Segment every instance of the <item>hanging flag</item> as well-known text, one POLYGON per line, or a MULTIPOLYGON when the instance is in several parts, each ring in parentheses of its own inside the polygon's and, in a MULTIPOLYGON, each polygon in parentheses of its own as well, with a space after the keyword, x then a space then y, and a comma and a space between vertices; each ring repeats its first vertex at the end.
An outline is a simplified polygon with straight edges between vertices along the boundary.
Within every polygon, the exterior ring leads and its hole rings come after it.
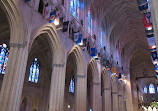
POLYGON ((94 57, 92 58, 97 58, 97 50, 95 48, 91 48, 90 52, 90 56, 94 57))
POLYGON ((66 32, 68 29, 69 21, 65 21, 67 22, 63 22, 63 30, 61 31, 66 32))
POLYGON ((85 48, 87 47, 87 38, 84 38, 83 41, 82 47, 85 48))
POLYGON ((122 74, 120 73, 119 72, 118 79, 121 79, 122 78, 122 74))
POLYGON ((148 27, 147 29, 146 27, 146 31, 145 29, 146 34, 150 34, 154 32, 153 28, 152 27, 148 27))
POLYGON ((80 36, 79 32, 75 32, 74 35, 74 41, 77 42, 79 38, 79 34, 80 36))
POLYGON ((143 14, 151 21, 150 17, 151 19, 151 12, 147 12, 143 14))
POLYGON ((47 5, 49 4, 47 2, 44 7, 43 14, 43 19, 49 19, 51 11, 51 6, 47 5))
POLYGON ((148 9, 148 3, 147 2, 143 3, 145 4, 139 5, 139 10, 142 11, 148 9))
POLYGON ((152 58, 154 60, 158 59, 157 58, 157 51, 153 51, 155 52, 151 52, 152 58))
POLYGON ((147 38, 149 46, 154 46, 155 44, 155 37, 150 37, 152 38, 147 38))
POLYGON ((147 36, 148 38, 153 37, 154 37, 154 34, 152 32, 151 34, 147 34, 147 36))
POLYGON ((150 19, 148 19, 145 15, 142 20, 143 23, 145 28, 152 27, 152 23, 151 23, 150 19))
POLYGON ((117 68, 116 73, 116 77, 120 76, 119 75, 119 70, 117 68))
POLYGON ((116 67, 112 67, 112 74, 115 75, 116 75, 116 67))
POLYGON ((55 10, 51 12, 50 11, 49 23, 53 23, 55 20, 56 14, 56 10, 55 10))
POLYGON ((83 43, 82 38, 82 34, 80 34, 78 39, 76 43, 78 45, 82 45, 83 43))

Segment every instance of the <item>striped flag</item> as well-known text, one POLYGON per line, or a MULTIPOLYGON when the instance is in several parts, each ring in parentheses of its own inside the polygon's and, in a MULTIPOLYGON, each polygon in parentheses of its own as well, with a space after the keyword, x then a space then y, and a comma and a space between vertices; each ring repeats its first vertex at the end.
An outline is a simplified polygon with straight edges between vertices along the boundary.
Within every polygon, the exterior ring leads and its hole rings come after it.
POLYGON ((152 38, 147 38, 149 46, 154 46, 155 44, 155 37, 150 37, 152 38))

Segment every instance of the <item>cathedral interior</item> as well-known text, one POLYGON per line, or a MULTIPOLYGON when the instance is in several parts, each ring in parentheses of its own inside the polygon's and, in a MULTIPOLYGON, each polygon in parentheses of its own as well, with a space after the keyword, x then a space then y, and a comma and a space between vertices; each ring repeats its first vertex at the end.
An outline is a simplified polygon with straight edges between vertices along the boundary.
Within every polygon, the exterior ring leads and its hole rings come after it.
POLYGON ((157 54, 158 48, 158 0, 0 0, 0 111, 158 111, 158 58, 157 54))

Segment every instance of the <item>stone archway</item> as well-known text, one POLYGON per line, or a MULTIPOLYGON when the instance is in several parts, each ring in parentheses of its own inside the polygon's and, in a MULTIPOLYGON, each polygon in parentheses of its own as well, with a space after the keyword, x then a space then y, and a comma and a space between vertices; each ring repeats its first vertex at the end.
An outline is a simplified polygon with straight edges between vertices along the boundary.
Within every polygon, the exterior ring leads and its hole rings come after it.
POLYGON ((85 87, 86 79, 86 74, 85 70, 86 70, 84 61, 82 53, 82 49, 77 45, 73 47, 68 56, 66 67, 65 84, 65 101, 64 110, 67 111, 85 111, 86 109, 86 85, 85 87), (73 93, 70 91, 69 90, 70 82, 73 77, 74 81, 74 93, 73 93))
POLYGON ((87 75, 87 100, 88 98, 87 105, 87 109, 88 107, 87 111, 88 110, 93 109, 91 110, 98 111, 102 109, 100 109, 101 107, 101 97, 100 99, 101 95, 101 81, 99 77, 99 72, 97 64, 98 63, 94 60, 96 59, 92 59, 89 64, 88 66, 87 75))
MULTIPOLYGON (((47 24, 43 25, 34 32, 31 37, 29 45, 32 46, 33 43, 37 36, 45 34, 48 39, 48 43, 49 42, 47 45, 49 44, 51 55, 49 55, 50 60, 49 61, 50 65, 49 65, 51 70, 50 72, 50 76, 51 75, 49 79, 50 79, 50 86, 49 97, 49 101, 47 107, 49 111, 62 111, 63 109, 63 105, 64 91, 63 93, 64 87, 64 81, 65 75, 64 77, 65 68, 65 64, 63 47, 59 36, 58 35, 54 26, 55 25, 49 24, 47 24)), ((29 50, 31 50, 31 47, 29 47, 29 50)))

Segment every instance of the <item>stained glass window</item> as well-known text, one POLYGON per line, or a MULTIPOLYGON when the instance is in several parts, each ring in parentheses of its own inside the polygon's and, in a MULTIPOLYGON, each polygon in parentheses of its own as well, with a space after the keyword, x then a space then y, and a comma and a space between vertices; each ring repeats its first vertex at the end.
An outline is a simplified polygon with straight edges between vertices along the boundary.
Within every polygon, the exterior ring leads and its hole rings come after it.
POLYGON ((74 78, 71 78, 69 89, 69 92, 74 93, 74 87, 75 83, 74 80, 75 82, 74 78))
POLYGON ((147 86, 145 86, 144 89, 144 93, 147 93, 147 86))
POLYGON ((38 83, 39 69, 39 63, 37 58, 35 58, 30 67, 29 77, 29 81, 32 82, 38 83))
POLYGON ((80 4, 79 0, 71 0, 70 3, 70 15, 71 13, 74 17, 78 19, 79 17, 79 10, 80 4))
POLYGON ((150 84, 149 87, 149 93, 151 94, 155 93, 155 89, 153 84, 150 84))
POLYGON ((102 28, 100 31, 100 47, 102 47, 102 46, 103 42, 102 44, 103 35, 102 28))
POLYGON ((157 94, 158 92, 158 85, 157 87, 157 94))
POLYGON ((5 74, 5 70, 7 65, 9 53, 9 47, 8 49, 6 44, 2 44, 1 46, 0 44, 0 72, 1 74, 5 74))
POLYGON ((91 14, 91 10, 89 8, 88 13, 88 32, 92 37, 92 30, 93 22, 91 14))

